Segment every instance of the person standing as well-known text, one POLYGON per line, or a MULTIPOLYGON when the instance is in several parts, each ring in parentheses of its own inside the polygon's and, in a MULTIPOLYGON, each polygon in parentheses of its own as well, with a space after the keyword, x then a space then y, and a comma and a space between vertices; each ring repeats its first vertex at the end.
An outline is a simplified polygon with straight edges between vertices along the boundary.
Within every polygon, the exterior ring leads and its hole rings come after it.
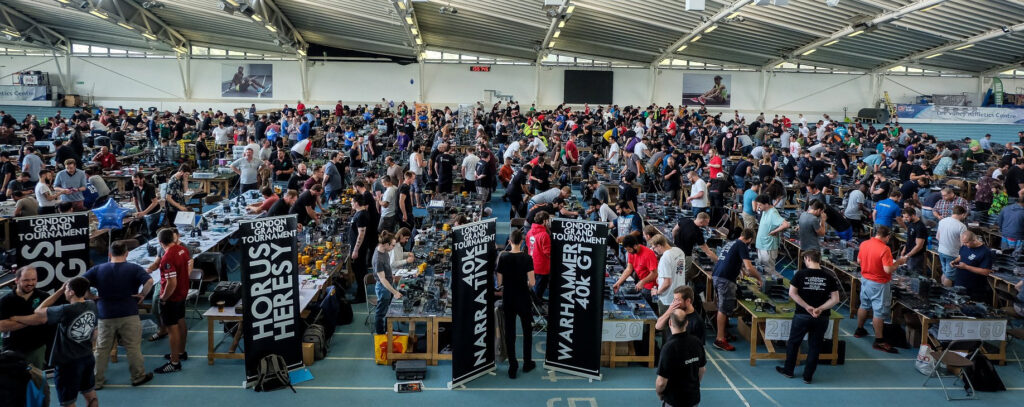
POLYGON ((891 250, 888 245, 891 238, 891 229, 886 226, 876 226, 874 237, 862 243, 859 247, 858 262, 861 267, 861 279, 860 306, 857 317, 857 327, 853 335, 857 338, 865 337, 868 333, 864 327, 869 312, 873 313, 872 324, 875 335, 873 348, 889 353, 898 353, 898 351, 885 341, 883 334, 883 325, 890 315, 892 303, 892 299, 890 283, 893 273, 898 267, 906 262, 906 258, 902 257, 894 261, 891 250))
POLYGON ((1012 250, 1017 251, 1024 250, 1024 189, 1018 193, 1018 200, 1016 205, 1007 205, 1000 211, 995 223, 999 225, 1003 237, 1001 243, 1002 250, 1012 250))
POLYGON ((906 241, 901 256, 907 259, 907 264, 909 270, 923 276, 928 276, 931 274, 926 272, 925 255, 929 231, 916 210, 908 209, 903 212, 903 219, 906 226, 906 241))
POLYGON ((675 309, 669 319, 669 326, 672 336, 661 349, 661 356, 659 362, 655 390, 664 407, 697 406, 700 402, 700 383, 706 370, 706 358, 704 348, 695 336, 687 334, 687 326, 683 311, 675 309))
POLYGON ((657 288, 652 292, 652 296, 658 296, 658 315, 666 313, 674 298, 674 290, 678 287, 686 284, 685 273, 685 255, 681 249, 670 245, 667 238, 660 234, 649 239, 648 244, 652 250, 660 256, 657 268, 657 288))
POLYGON ((385 231, 394 232, 398 223, 399 196, 398 189, 395 185, 395 181, 390 175, 386 175, 381 178, 382 182, 385 187, 385 191, 380 198, 379 203, 381 210, 381 220, 378 226, 378 232, 385 231))
POLYGON ((239 175, 239 192, 243 193, 248 191, 257 189, 259 184, 259 171, 263 163, 253 157, 255 153, 251 148, 246 148, 243 157, 238 159, 230 165, 230 169, 239 175))
MULTIPOLYGON (((14 317, 31 315, 47 297, 46 293, 36 289, 37 279, 37 270, 30 266, 20 267, 15 272, 15 290, 0 299, 0 320, 14 317)), ((15 352, 24 356, 30 364, 41 370, 46 368, 45 356, 47 344, 51 342, 52 334, 46 327, 32 326, 12 333, 3 339, 2 350, 15 352)))
POLYGON ((65 169, 57 173, 53 184, 55 192, 60 193, 60 202, 70 202, 75 211, 85 211, 83 191, 87 190, 85 173, 77 170, 77 162, 73 159, 64 160, 65 169))
POLYGON ((550 226, 550 215, 546 212, 541 212, 536 215, 526 238, 528 252, 533 261, 533 270, 537 280, 534 289, 538 301, 543 301, 544 295, 548 288, 551 258, 551 242, 548 230, 550 226))
POLYGON ((153 280, 141 266, 126 261, 128 250, 124 243, 115 240, 110 246, 110 261, 90 269, 83 275, 97 290, 98 295, 97 304, 99 317, 97 343, 94 353, 96 361, 95 375, 96 389, 102 388, 105 382, 105 372, 111 351, 117 344, 116 339, 120 338, 119 343, 125 348, 129 363, 132 387, 148 383, 153 377, 152 373, 146 372, 141 349, 142 328, 138 313, 138 306, 148 295, 153 285, 153 280))
POLYGON ((805 212, 801 213, 798 221, 800 250, 804 252, 821 250, 821 240, 827 231, 826 222, 827 216, 824 212, 824 203, 815 199, 810 204, 805 212))
POLYGON ((190 265, 191 257, 187 248, 178 243, 173 228, 162 229, 158 234, 158 240, 164 251, 164 255, 159 261, 161 291, 159 296, 161 313, 161 319, 168 332, 169 339, 170 353, 164 356, 169 362, 153 371, 158 374, 172 373, 182 370, 181 361, 187 359, 186 344, 188 328, 185 319, 185 300, 189 287, 190 265))
POLYGON ((992 296, 987 276, 993 272, 993 267, 994 256, 981 238, 969 230, 965 230, 960 236, 962 246, 959 250, 959 255, 953 260, 951 265, 955 269, 954 286, 963 287, 972 300, 981 303, 991 301, 992 296))
POLYGON ((442 193, 452 193, 453 173, 455 163, 454 159, 448 152, 449 147, 447 143, 442 143, 438 149, 439 153, 434 160, 434 170, 437 175, 438 188, 437 192, 442 193))
POLYGON ((94 358, 92 351, 93 340, 97 324, 97 308, 94 302, 85 298, 89 291, 89 281, 82 277, 75 277, 67 282, 39 305, 31 315, 11 317, 0 326, 12 330, 41 325, 57 325, 57 332, 50 358, 50 363, 54 368, 54 383, 60 405, 66 407, 75 407, 79 393, 83 395, 89 407, 98 406, 98 400, 95 393, 94 358), (53 305, 61 296, 67 300, 69 304, 53 305))
POLYGON ((324 191, 324 201, 329 202, 340 196, 344 186, 344 178, 341 172, 343 169, 340 163, 344 156, 344 152, 338 151, 333 154, 324 167, 324 177, 323 181, 324 191))
POLYGON ((961 245, 960 236, 967 229, 963 222, 967 216, 967 209, 961 206, 954 206, 951 216, 944 218, 938 222, 936 230, 936 239, 938 242, 938 250, 939 260, 942 267, 942 284, 948 287, 952 286, 956 275, 956 270, 951 264, 954 259, 958 256, 961 245))
POLYGON ((744 229, 738 239, 727 244, 723 249, 723 254, 715 265, 712 275, 712 279, 715 290, 718 310, 716 315, 717 335, 713 344, 716 348, 727 351, 732 351, 736 349, 729 342, 735 341, 735 337, 727 332, 726 326, 730 315, 735 311, 737 304, 737 279, 743 274, 755 277, 758 281, 759 286, 763 285, 763 278, 751 262, 749 254, 749 244, 754 240, 755 232, 751 229, 744 229))
POLYGON ((755 201, 759 209, 762 213, 758 226, 756 244, 758 262, 769 275, 773 277, 780 276, 776 269, 776 260, 778 255, 782 232, 789 228, 789 222, 783 218, 773 204, 770 196, 764 194, 760 194, 755 201))
POLYGON ((516 334, 516 317, 519 320, 523 334, 523 355, 524 361, 523 372, 531 372, 537 365, 532 361, 533 343, 532 345, 533 332, 532 327, 533 317, 530 305, 531 298, 530 291, 536 284, 534 270, 534 260, 527 254, 522 251, 523 238, 522 233, 519 229, 513 229, 509 236, 509 250, 500 254, 496 262, 497 283, 502 293, 502 309, 504 316, 504 332, 503 336, 505 347, 509 362, 508 376, 515 380, 519 366, 515 350, 516 334))
POLYGON ((186 206, 185 191, 188 184, 188 178, 192 171, 191 167, 187 164, 183 164, 179 166, 178 171, 168 179, 166 186, 166 192, 164 197, 165 215, 165 220, 166 224, 173 225, 178 212, 186 212, 190 209, 186 206))
POLYGON ((146 182, 145 177, 142 173, 138 172, 133 175, 132 198, 136 211, 133 217, 137 219, 144 219, 147 236, 155 236, 156 232, 159 227, 159 223, 161 211, 160 204, 156 194, 156 188, 151 184, 146 182))
POLYGON ((378 244, 372 255, 371 263, 376 280, 375 291, 378 301, 374 310, 375 320, 375 334, 382 335, 386 333, 386 318, 388 310, 393 299, 400 299, 404 296, 393 285, 394 277, 391 265, 390 252, 395 248, 395 235, 389 231, 384 231, 379 234, 378 244))
POLYGON ((847 205, 844 210, 844 214, 851 224, 854 232, 857 236, 862 236, 864 228, 863 217, 865 209, 864 205, 866 198, 865 193, 868 187, 865 183, 858 183, 849 193, 847 200, 847 205))
POLYGON ((785 377, 792 378, 803 338, 807 334, 808 346, 807 357, 803 375, 804 383, 811 384, 818 360, 825 333, 829 324, 832 308, 840 302, 839 285, 834 276, 820 269, 820 254, 816 251, 803 251, 804 267, 794 275, 789 288, 789 296, 797 305, 794 311, 789 337, 786 346, 786 358, 784 366, 776 366, 776 370, 785 377))
POLYGON ((460 170, 463 179, 462 192, 476 192, 477 172, 477 165, 480 159, 475 153, 476 149, 471 146, 467 148, 466 155, 462 162, 460 170))
POLYGON ((691 205, 695 214, 702 212, 709 212, 708 205, 708 201, 709 195, 706 182, 701 178, 697 174, 695 171, 690 171, 686 176, 691 183, 689 196, 687 197, 685 202, 691 205))
POLYGON ((348 231, 348 237, 347 242, 352 249, 350 256, 353 272, 355 274, 357 285, 357 289, 353 303, 357 304, 366 302, 366 290, 364 281, 364 277, 367 273, 367 268, 368 264, 366 258, 369 253, 366 235, 371 231, 369 217, 367 210, 367 206, 373 204, 363 195, 356 195, 352 201, 352 207, 355 212, 352 217, 351 225, 348 231))
POLYGON ((42 160, 34 146, 28 145, 24 149, 24 156, 22 159, 22 163, 21 170, 30 174, 29 182, 33 185, 39 181, 40 177, 40 173, 43 169, 44 165, 42 160))

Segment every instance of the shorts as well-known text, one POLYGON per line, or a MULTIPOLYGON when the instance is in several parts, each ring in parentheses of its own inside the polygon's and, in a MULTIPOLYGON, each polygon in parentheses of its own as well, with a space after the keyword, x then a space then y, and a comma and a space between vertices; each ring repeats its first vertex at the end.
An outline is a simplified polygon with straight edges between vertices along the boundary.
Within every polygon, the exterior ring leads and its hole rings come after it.
POLYGON ((848 241, 852 239, 853 237, 853 229, 851 225, 851 228, 849 228, 843 231, 837 231, 837 234, 840 239, 844 241, 848 241))
POLYGON ((95 365, 95 360, 92 354, 69 362, 56 364, 54 371, 54 382, 59 402, 61 406, 65 406, 75 403, 79 394, 93 391, 95 386, 95 377, 94 373, 95 365))
POLYGON ((947 279, 951 281, 955 279, 957 269, 950 264, 957 256, 951 256, 939 253, 939 260, 941 264, 943 276, 947 279))
POLYGON ((185 301, 167 301, 161 304, 161 320, 165 326, 170 326, 176 324, 185 317, 185 301))
POLYGON ((874 313, 874 318, 886 319, 890 316, 892 300, 890 283, 879 283, 863 278, 861 279, 860 304, 860 309, 871 309, 874 313))
POLYGON ((737 304, 736 292, 737 288, 736 282, 720 277, 713 277, 713 283, 716 293, 716 301, 719 312, 728 315, 735 311, 737 304))

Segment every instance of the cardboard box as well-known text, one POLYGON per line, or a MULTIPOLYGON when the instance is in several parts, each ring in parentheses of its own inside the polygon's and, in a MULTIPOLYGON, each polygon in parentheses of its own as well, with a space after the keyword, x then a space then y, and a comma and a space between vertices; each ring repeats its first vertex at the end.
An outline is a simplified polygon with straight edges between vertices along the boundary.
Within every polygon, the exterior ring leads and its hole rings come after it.
POLYGON ((304 365, 308 366, 312 366, 314 363, 314 343, 302 343, 302 358, 304 365))
POLYGON ((64 100, 64 107, 78 107, 82 102, 82 98, 78 95, 65 95, 64 100))

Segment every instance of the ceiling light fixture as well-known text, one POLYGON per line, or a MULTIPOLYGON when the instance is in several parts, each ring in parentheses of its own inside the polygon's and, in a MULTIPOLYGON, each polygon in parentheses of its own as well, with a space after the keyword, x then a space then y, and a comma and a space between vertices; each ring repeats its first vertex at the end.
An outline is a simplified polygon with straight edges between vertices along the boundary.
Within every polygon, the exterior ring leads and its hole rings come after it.
POLYGON ((407 24, 411 24, 410 25, 414 23, 412 16, 406 16, 405 20, 407 24))
POLYGON ((63 4, 70 4, 70 0, 56 0, 59 2, 63 4))
POLYGON ((143 32, 141 35, 146 38, 150 40, 155 41, 159 38, 155 36, 155 35, 149 32, 143 32))
POLYGON ((704 32, 705 33, 709 33, 713 31, 718 28, 718 25, 716 24, 707 28, 704 32))
POLYGON ((257 22, 261 22, 263 21, 262 17, 257 14, 254 13, 254 14, 250 16, 251 19, 257 22))
POLYGON ((558 28, 564 28, 566 24, 566 22, 565 20, 561 20, 558 25, 558 28))
POLYGON ((405 10, 406 9, 406 5, 404 0, 401 0, 396 2, 398 6, 401 10, 405 10))
POLYGON ((224 0, 225 2, 230 4, 233 6, 237 7, 241 4, 236 0, 224 0))
POLYGON ((856 36, 864 33, 864 30, 857 30, 847 35, 847 37, 854 37, 856 36))
POLYGON ((688 46, 689 45, 685 45, 681 46, 681 47, 677 49, 677 52, 681 52, 685 50, 688 46))
POLYGON ((937 57, 943 55, 943 53, 938 53, 925 57, 925 59, 929 59, 937 57))
POLYGON ((703 37, 700 35, 698 35, 694 37, 689 41, 692 43, 697 41, 701 39, 703 37))
POLYGON ((2 33, 12 37, 21 37, 21 33, 16 30, 15 28, 11 27, 7 27, 0 29, 0 33, 2 33))
POLYGON ((549 41, 548 48, 553 48, 555 46, 555 42, 554 41, 551 41, 550 43, 549 41))
POLYGON ((553 38, 558 38, 560 35, 560 30, 556 30, 553 35, 553 38))
POLYGON ((941 6, 943 4, 939 3, 941 4, 936 4, 932 6, 926 8, 920 11, 925 12, 926 12, 934 9, 941 6))
POLYGON ((570 14, 574 12, 575 9, 575 5, 574 4, 570 4, 566 9, 566 14, 570 14))
POLYGON ((741 13, 737 12, 735 12, 726 17, 728 18, 726 19, 732 19, 737 17, 741 13))
POLYGON ((809 55, 817 51, 815 50, 817 49, 812 49, 800 54, 803 56, 809 55))
POLYGON ((416 37, 415 41, 417 45, 422 45, 423 41, 421 37, 416 37))
POLYGON ((307 54, 305 50, 300 48, 296 50, 297 53, 302 56, 306 56, 307 54))
POLYGON ((839 40, 834 40, 830 42, 829 42, 823 45, 826 46, 830 46, 835 44, 839 42, 839 40))
POLYGON ((418 32, 417 28, 413 27, 411 27, 410 30, 413 35, 417 35, 418 33, 418 32))
POLYGON ((967 49, 972 47, 976 44, 969 44, 962 46, 954 49, 957 50, 957 51, 967 49))
POLYGON ((117 24, 122 27, 130 30, 134 30, 134 27, 124 22, 118 22, 117 24))
POLYGON ((276 32, 278 31, 277 28, 270 24, 266 24, 265 26, 269 31, 277 33, 276 32))
POLYGON ((183 46, 180 46, 180 45, 173 48, 176 52, 183 54, 187 53, 188 51, 188 49, 183 46))
POLYGON ((102 19, 107 19, 110 17, 105 12, 99 9, 95 8, 92 8, 89 13, 93 15, 102 19))

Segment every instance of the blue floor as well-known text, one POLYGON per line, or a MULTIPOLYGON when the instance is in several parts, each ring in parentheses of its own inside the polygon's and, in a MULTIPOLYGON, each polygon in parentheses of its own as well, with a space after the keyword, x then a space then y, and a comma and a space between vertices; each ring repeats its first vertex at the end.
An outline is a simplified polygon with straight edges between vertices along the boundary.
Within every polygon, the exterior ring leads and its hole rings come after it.
MULTIPOLYGON (((659 406, 654 389, 656 370, 638 366, 602 369, 603 381, 593 382, 539 369, 512 380, 506 376, 507 363, 500 363, 495 375, 484 376, 470 383, 466 389, 450 391, 445 386, 451 378, 451 364, 445 361, 428 368, 424 392, 417 394, 396 394, 393 390, 395 375, 389 367, 376 365, 373 359, 373 340, 363 322, 367 314, 365 305, 355 305, 355 323, 338 328, 332 340, 329 356, 310 367, 314 380, 296 385, 297 395, 287 390, 261 394, 241 389, 245 363, 240 360, 219 360, 212 367, 206 364, 206 321, 192 320, 188 340, 189 360, 184 362, 184 371, 166 376, 157 376, 150 384, 140 388, 130 387, 125 357, 108 369, 106 387, 97 394, 104 405, 136 405, 142 399, 147 406, 181 406, 188 403, 225 406, 294 404, 299 405, 339 404, 362 406, 392 406, 402 402, 430 406, 454 402, 467 406, 592 406, 659 406)), ((702 405, 711 406, 849 406, 882 405, 923 406, 946 402, 942 391, 934 381, 927 387, 920 386, 925 378, 914 369, 916 348, 892 355, 871 349, 871 337, 858 339, 851 337, 856 321, 847 318, 840 323, 841 338, 847 342, 846 364, 841 366, 819 366, 813 385, 806 385, 799 379, 786 379, 775 372, 776 361, 762 361, 756 366, 749 366, 749 345, 743 341, 736 342, 737 352, 724 352, 709 347, 707 370, 702 386, 702 405)), ((1009 391, 1000 393, 979 393, 980 405, 1016 405, 1024 393, 1024 376, 1014 360, 1006 366, 996 367, 1009 391)), ((168 346, 166 340, 154 343, 144 342, 143 347, 147 369, 151 370, 161 365, 168 346)), ((491 205, 499 222, 499 242, 503 242, 508 230, 508 205, 497 192, 491 205)), ((546 338, 541 334, 534 337, 533 359, 542 361, 546 338)), ((1024 353, 1024 345, 1012 344, 1011 348, 1024 353)), ((219 349, 223 351, 231 341, 227 337, 219 349)), ((217 326, 216 340, 224 339, 217 326)))

